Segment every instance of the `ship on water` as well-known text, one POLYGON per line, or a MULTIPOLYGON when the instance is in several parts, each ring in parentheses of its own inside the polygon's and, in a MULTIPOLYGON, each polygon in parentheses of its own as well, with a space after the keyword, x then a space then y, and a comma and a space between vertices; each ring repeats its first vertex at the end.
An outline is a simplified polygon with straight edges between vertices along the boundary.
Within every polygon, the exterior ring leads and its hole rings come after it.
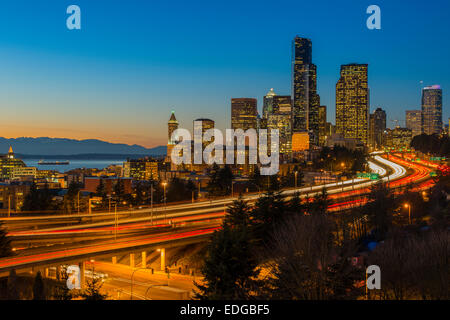
POLYGON ((68 165, 71 163, 67 160, 63 161, 50 161, 40 160, 38 163, 38 165, 68 165))

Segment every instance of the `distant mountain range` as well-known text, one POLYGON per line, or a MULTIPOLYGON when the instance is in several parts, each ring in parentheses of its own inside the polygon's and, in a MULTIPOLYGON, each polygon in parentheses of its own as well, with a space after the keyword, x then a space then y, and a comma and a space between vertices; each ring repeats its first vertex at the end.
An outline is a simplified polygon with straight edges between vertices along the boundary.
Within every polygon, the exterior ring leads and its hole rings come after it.
POLYGON ((166 154, 166 146, 160 146, 153 148, 148 148, 138 145, 131 145, 115 143, 111 143, 94 139, 80 140, 61 138, 50 138, 46 137, 32 138, 22 137, 24 138, 13 138, 9 139, 0 137, 0 154, 6 154, 11 144, 15 153, 26 156, 29 155, 50 156, 85 155, 89 154, 104 155, 135 155, 162 156, 166 154))

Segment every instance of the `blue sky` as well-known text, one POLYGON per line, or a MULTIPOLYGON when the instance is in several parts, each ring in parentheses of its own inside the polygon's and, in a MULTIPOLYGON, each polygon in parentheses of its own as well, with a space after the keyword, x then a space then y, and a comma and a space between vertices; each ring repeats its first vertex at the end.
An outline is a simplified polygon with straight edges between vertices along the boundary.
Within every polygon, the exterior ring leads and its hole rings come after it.
POLYGON ((328 119, 334 123, 335 99, 335 84, 338 79, 340 65, 353 62, 368 63, 372 110, 379 106, 387 110, 389 119, 404 120, 404 110, 420 107, 420 80, 426 85, 441 84, 444 92, 444 122, 450 115, 448 108, 450 85, 450 23, 449 18, 450 2, 445 0, 427 1, 376 0, 297 1, 178 1, 50 0, 30 1, 17 0, 0 2, 0 94, 2 137, 43 136, 77 138, 98 138, 109 141, 152 146, 166 143, 166 123, 173 108, 183 127, 191 129, 193 118, 208 117, 216 121, 219 128, 228 127, 230 122, 230 98, 235 97, 255 97, 261 109, 263 95, 272 87, 278 94, 290 94, 290 78, 291 41, 296 34, 313 40, 313 62, 318 66, 318 89, 322 103, 328 107, 328 119), (381 7, 382 29, 371 31, 366 28, 366 9, 371 3, 381 7), (82 30, 66 29, 66 9, 71 3, 81 7, 82 30))

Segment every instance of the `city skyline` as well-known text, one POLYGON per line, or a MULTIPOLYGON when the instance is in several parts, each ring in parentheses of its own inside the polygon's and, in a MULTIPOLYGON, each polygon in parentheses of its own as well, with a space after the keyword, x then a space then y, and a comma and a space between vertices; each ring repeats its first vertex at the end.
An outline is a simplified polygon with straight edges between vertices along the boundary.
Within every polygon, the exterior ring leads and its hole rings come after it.
POLYGON ((1 136, 11 138, 23 136, 39 137, 44 136, 81 139, 96 138, 112 142, 135 144, 151 147, 166 144, 166 121, 170 110, 175 110, 181 126, 190 129, 195 118, 209 118, 216 121, 218 129, 229 127, 229 99, 243 97, 256 98, 261 116, 263 97, 271 87, 280 95, 291 95, 291 41, 297 35, 312 40, 313 61, 317 68, 317 92, 321 98, 321 105, 326 105, 328 121, 335 122, 335 87, 341 65, 354 62, 369 63, 370 112, 381 106, 388 113, 388 127, 392 126, 391 119, 405 119, 405 110, 421 108, 421 87, 437 84, 443 87, 443 118, 448 119, 447 103, 449 80, 444 78, 450 71, 448 60, 449 45, 437 40, 448 38, 448 22, 439 18, 450 4, 442 2, 439 10, 420 3, 408 4, 407 11, 402 5, 380 1, 383 18, 382 30, 369 31, 365 26, 367 2, 356 5, 347 0, 336 10, 321 10, 320 5, 297 3, 286 1, 271 5, 272 23, 263 23, 259 17, 256 27, 244 19, 250 11, 266 15, 267 3, 246 3, 238 13, 234 5, 223 9, 217 4, 194 3, 186 7, 187 12, 170 10, 172 27, 162 21, 169 16, 169 6, 162 4, 142 4, 134 2, 124 10, 118 2, 112 2, 107 10, 98 3, 79 1, 83 18, 82 30, 73 32, 64 28, 66 3, 55 5, 48 2, 27 5, 24 12, 20 2, 6 5, 2 13, 1 30, 9 30, 0 41, 2 61, 6 62, 0 81, 0 102, 4 107, 1 136), (286 20, 293 15, 287 6, 309 12, 300 19, 286 20), (238 27, 228 25, 227 18, 230 13, 241 23, 238 27), (415 25, 415 21, 434 21, 433 26, 425 24, 415 25), (201 23, 208 23, 212 30, 205 31, 201 23), (414 43, 409 43, 408 35, 414 36, 414 43), (277 11, 286 13, 277 19, 277 11), (202 22, 195 22, 196 18, 203 18, 202 22), (201 5, 202 13, 195 12, 201 5), (119 21, 111 24, 110 19, 119 21), (183 56, 177 49, 182 48, 183 56))

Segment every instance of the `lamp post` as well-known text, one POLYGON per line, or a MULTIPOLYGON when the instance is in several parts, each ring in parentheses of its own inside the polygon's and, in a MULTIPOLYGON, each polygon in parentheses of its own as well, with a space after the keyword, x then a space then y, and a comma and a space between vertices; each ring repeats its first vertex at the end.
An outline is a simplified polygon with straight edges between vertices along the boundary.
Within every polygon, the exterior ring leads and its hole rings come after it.
POLYGON ((79 198, 81 190, 79 190, 77 194, 77 200, 78 214, 80 214, 80 196, 79 198))
POLYGON ((134 299, 133 298, 133 279, 135 272, 139 270, 145 269, 147 268, 140 267, 133 270, 130 281, 131 282, 130 295, 130 300, 134 299))
POLYGON ((115 217, 115 225, 114 229, 115 231, 114 230, 115 234, 115 242, 117 238, 118 219, 117 218, 117 202, 115 202, 115 209, 114 213, 115 217))
POLYGON ((153 180, 151 183, 151 223, 153 226, 153 180))
MULTIPOLYGON (((152 285, 147 288, 147 289, 144 297, 146 301, 147 299, 147 295, 149 291, 149 289, 157 286, 168 286, 168 284, 159 284, 161 285, 154 284, 156 285, 152 285)), ((152 300, 151 298, 148 300, 152 300)))
POLYGON ((234 186, 234 182, 232 179, 231 184, 231 197, 235 196, 234 195, 233 184, 234 186))
POLYGON ((405 203, 404 206, 404 207, 408 209, 409 224, 411 224, 411 205, 409 203, 405 203))
POLYGON ((167 182, 163 182, 162 185, 163 183, 164 193, 164 211, 165 219, 164 219, 166 223, 167 214, 166 207, 166 188, 167 182))

